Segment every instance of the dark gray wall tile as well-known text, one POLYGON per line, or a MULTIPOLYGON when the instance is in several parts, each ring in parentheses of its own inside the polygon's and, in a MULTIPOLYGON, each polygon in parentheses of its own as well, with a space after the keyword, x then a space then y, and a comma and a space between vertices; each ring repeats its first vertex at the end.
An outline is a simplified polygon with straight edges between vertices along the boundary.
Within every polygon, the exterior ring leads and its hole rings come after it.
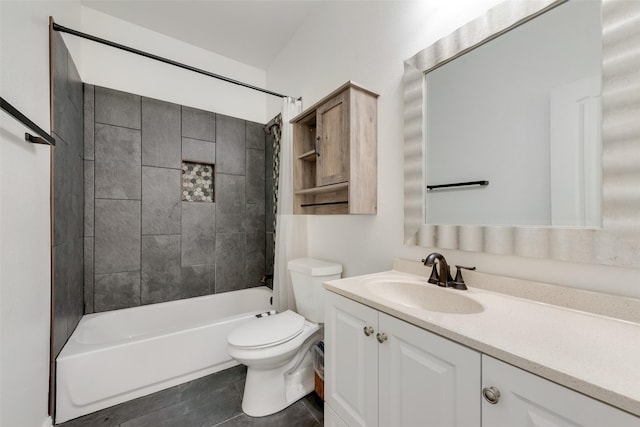
POLYGON ((65 219, 69 222, 69 226, 68 230, 69 234, 67 240, 71 240, 78 239, 83 237, 84 226, 83 203, 84 198, 73 194, 69 196, 70 204, 70 217, 65 219))
POLYGON ((216 142, 216 116, 214 113, 189 107, 183 106, 182 109, 182 136, 184 137, 203 140, 212 142, 216 142))
POLYGON ((84 240, 84 314, 94 313, 93 312, 94 274, 94 237, 85 237, 84 240))
POLYGON ((95 145, 95 198, 127 199, 140 199, 141 189, 140 167, 141 163, 140 131, 119 127, 100 124, 96 124, 95 145))
POLYGON ((217 162, 216 167, 216 171, 220 173, 241 175, 245 175, 245 121, 235 118, 218 114, 216 118, 216 156, 217 162))
POLYGON ((215 289, 216 293, 229 291, 247 288, 246 273, 246 240, 245 233, 224 233, 218 232, 216 240, 216 272, 215 289))
POLYGON ((142 234, 180 234, 181 230, 181 170, 142 166, 142 234))
POLYGON ((95 196, 94 191, 94 161, 85 160, 84 163, 84 236, 94 236, 94 200, 95 196))
POLYGON ((265 150, 265 140, 266 135, 264 131, 264 125, 262 124, 246 121, 246 148, 248 149, 265 150))
POLYGON ((180 298, 187 298, 205 295, 214 293, 215 287, 215 269, 214 265, 197 265, 193 266, 183 266, 181 272, 180 298))
POLYGON ((94 301, 94 311, 99 312, 132 307, 140 305, 140 271, 134 271, 132 272, 126 272, 107 274, 96 274, 95 278, 94 301))
POLYGON ((198 163, 215 164, 216 160, 216 143, 188 138, 182 138, 182 159, 186 161, 194 162, 198 163))
POLYGON ((182 266, 206 265, 210 265, 214 263, 216 234, 215 225, 215 204, 202 202, 182 202, 182 266))
POLYGON ((53 162, 53 178, 54 182, 53 195, 53 206, 54 210, 53 227, 53 240, 52 245, 57 245, 65 242, 69 232, 69 219, 71 216, 71 202, 70 198, 71 188, 71 177, 70 170, 71 158, 67 145, 63 139, 58 138, 58 133, 53 133, 56 140, 56 145, 52 148, 54 157, 53 162))
POLYGON ((68 261, 70 265, 69 276, 68 302, 69 316, 67 319, 67 328, 70 335, 73 332, 84 312, 84 292, 83 288, 84 280, 84 266, 82 261, 84 254, 84 239, 81 237, 73 239, 70 243, 70 248, 69 252, 70 260, 68 261))
POLYGON ((180 105, 143 97, 142 100, 142 165, 165 167, 177 169, 181 168, 181 109, 180 105))
POLYGON ((68 94, 69 98, 75 107, 78 111, 82 111, 84 109, 83 102, 83 84, 76 66, 74 62, 69 55, 68 66, 68 94))
POLYGON ((133 94, 119 91, 98 86, 95 86, 95 122, 100 123, 137 129, 141 129, 141 97, 133 94))
POLYGON ((246 232, 255 232, 259 231, 264 235, 266 230, 264 205, 257 204, 253 205, 248 204, 246 207, 246 232))
POLYGON ((265 253, 265 266, 266 274, 273 275, 274 273, 274 251, 275 250, 274 243, 275 245, 274 238, 274 233, 270 232, 266 232, 265 253))
POLYGON ((84 84, 84 158, 87 160, 94 160, 94 139, 95 117, 95 106, 94 85, 84 84))
POLYGON ((265 151, 249 149, 246 152, 246 203, 251 204, 258 204, 264 207, 265 203, 265 151))
POLYGON ((60 35, 54 33, 53 46, 53 112, 54 120, 53 129, 57 144, 53 149, 53 239, 52 243, 53 259, 53 325, 53 357, 57 355, 77 324, 83 312, 84 252, 83 248, 84 216, 84 164, 82 159, 83 153, 83 127, 82 88, 76 68, 60 35))
POLYGON ((70 190, 73 195, 82 197, 84 200, 84 161, 80 155, 75 152, 72 156, 70 164, 71 183, 70 190))
POLYGON ((141 300, 142 304, 148 304, 174 300, 178 298, 180 294, 181 266, 180 268, 181 246, 181 239, 180 235, 160 235, 156 236, 142 236, 141 275, 141 300))
POLYGON ((68 88, 68 62, 69 54, 61 35, 57 32, 53 32, 52 47, 53 73, 53 113, 54 117, 53 130, 61 136, 66 138, 66 133, 62 124, 64 114, 66 109, 65 102, 67 98, 68 88))
POLYGON ((262 230, 254 230, 246 233, 246 286, 262 286, 261 279, 267 274, 266 267, 265 251, 266 241, 266 233, 262 230))
POLYGON ((83 156, 83 111, 79 111, 71 102, 68 96, 64 96, 59 102, 54 101, 54 104, 60 104, 59 109, 54 110, 54 129, 58 129, 57 133, 59 137, 56 139, 56 143, 61 137, 66 142, 71 151, 73 156, 83 156))
POLYGON ((240 232, 244 231, 245 220, 246 216, 245 187, 245 177, 238 175, 226 175, 216 173, 215 188, 216 204, 216 229, 221 232, 240 232))
POLYGON ((69 272, 68 263, 70 259, 69 248, 67 244, 60 244, 53 247, 53 261, 54 265, 53 280, 53 309, 54 313, 53 336, 53 355, 57 356, 65 343, 70 333, 67 328, 68 322, 69 310, 67 306, 69 282, 69 272))
POLYGON ((140 239, 141 234, 140 201, 130 200, 104 200, 96 199, 95 204, 95 271, 96 275, 100 274, 130 271, 140 270, 140 239))

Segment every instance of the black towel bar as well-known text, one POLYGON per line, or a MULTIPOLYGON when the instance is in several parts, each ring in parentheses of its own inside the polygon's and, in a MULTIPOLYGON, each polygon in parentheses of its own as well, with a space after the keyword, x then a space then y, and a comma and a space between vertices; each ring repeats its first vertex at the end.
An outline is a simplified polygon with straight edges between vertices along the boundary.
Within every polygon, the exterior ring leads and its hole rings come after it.
POLYGON ((0 97, 0 106, 2 110, 6 112, 24 125, 41 136, 34 136, 28 133, 25 133, 25 140, 34 143, 55 146, 55 139, 14 107, 8 102, 4 98, 0 97))
POLYGON ((446 184, 436 185, 427 185, 427 190, 431 190, 438 189, 454 187, 469 186, 488 186, 490 181, 484 180, 481 181, 477 181, 463 182, 446 184))

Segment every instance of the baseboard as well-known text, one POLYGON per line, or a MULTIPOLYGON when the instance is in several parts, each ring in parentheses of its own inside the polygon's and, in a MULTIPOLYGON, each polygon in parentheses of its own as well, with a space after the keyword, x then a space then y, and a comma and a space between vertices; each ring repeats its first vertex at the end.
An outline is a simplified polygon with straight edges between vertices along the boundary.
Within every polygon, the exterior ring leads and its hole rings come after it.
POLYGON ((42 427, 53 427, 53 421, 51 415, 44 420, 42 427))

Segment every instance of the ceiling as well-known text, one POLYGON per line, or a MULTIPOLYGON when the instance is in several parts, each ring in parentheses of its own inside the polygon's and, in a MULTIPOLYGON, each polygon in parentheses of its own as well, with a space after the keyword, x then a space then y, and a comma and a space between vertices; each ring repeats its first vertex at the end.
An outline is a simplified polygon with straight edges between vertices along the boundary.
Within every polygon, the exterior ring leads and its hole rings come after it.
POLYGON ((293 0, 283 1, 261 0, 132 0, 82 0, 83 5, 107 14, 224 56, 261 69, 265 70, 302 24, 304 20, 322 1, 316 0, 293 0))

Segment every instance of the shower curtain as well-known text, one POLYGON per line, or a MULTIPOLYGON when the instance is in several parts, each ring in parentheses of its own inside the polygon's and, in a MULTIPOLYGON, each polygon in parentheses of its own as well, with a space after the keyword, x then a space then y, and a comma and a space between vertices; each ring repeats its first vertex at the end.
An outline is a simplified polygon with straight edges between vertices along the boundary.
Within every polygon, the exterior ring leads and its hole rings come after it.
POLYGON ((276 135, 276 146, 280 135, 279 147, 280 147, 279 159, 274 159, 275 163, 279 164, 279 171, 277 183, 277 206, 275 234, 274 274, 273 286, 274 304, 278 311, 283 311, 289 309, 295 310, 295 303, 291 281, 287 268, 288 260, 307 256, 307 240, 306 219, 305 215, 293 215, 293 126, 288 122, 301 111, 301 100, 287 97, 283 99, 281 129, 276 135))

